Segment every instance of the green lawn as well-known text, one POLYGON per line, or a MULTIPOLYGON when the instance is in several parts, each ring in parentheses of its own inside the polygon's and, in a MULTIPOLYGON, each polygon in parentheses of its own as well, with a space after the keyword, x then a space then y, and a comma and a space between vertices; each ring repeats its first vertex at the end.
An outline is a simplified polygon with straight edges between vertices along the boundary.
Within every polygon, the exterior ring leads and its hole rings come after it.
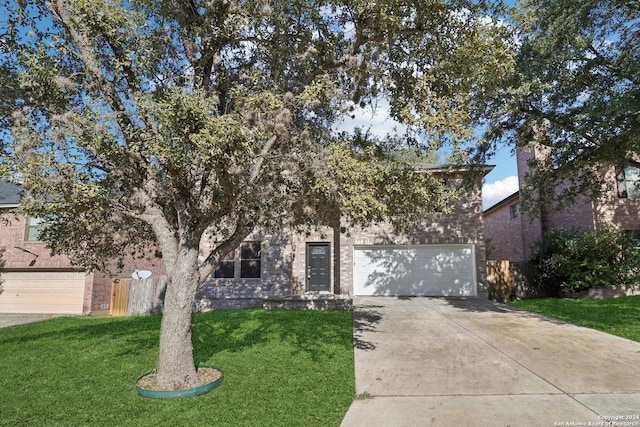
POLYGON ((196 314, 194 318, 194 357, 197 364, 215 366, 224 373, 222 385, 209 393, 195 398, 172 400, 155 400, 138 397, 134 384, 139 375, 156 366, 160 316, 124 318, 58 318, 36 323, 0 329, 0 425, 58 426, 258 426, 338 426, 355 395, 351 313, 347 311, 283 311, 238 310, 196 314))
POLYGON ((512 306, 579 325, 591 328, 640 342, 640 296, 633 296, 598 300, 582 299, 578 300, 566 299, 537 299, 517 301, 508 304, 512 306))

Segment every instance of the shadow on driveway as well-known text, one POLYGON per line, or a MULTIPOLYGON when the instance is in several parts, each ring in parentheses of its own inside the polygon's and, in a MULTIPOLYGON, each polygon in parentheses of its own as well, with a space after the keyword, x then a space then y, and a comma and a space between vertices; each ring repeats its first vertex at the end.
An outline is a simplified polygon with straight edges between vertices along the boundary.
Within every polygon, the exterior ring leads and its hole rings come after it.
POLYGON ((354 335, 354 348, 362 350, 373 350, 377 347, 373 342, 365 340, 363 337, 364 333, 375 332, 379 323, 382 319, 382 314, 378 309, 383 307, 380 305, 373 305, 367 304, 354 307, 353 317, 354 335))

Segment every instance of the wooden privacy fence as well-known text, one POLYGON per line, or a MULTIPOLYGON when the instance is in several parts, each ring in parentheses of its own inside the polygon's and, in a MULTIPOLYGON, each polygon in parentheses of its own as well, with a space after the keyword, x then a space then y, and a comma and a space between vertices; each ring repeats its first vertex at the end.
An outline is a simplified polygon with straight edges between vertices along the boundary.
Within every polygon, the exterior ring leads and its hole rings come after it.
POLYGON ((112 286, 110 306, 110 315, 115 316, 129 316, 137 314, 146 315, 159 313, 162 309, 166 284, 166 276, 159 276, 140 280, 130 279, 113 279, 112 286))
POLYGON ((535 280, 536 272, 535 267, 531 262, 523 261, 515 261, 502 260, 498 261, 492 260, 487 260, 487 280, 489 295, 490 299, 500 302, 505 302, 520 298, 527 298, 548 296, 546 292, 537 285, 535 280))
POLYGON ((510 262, 507 260, 496 261, 492 260, 487 260, 487 281, 489 293, 489 299, 501 302, 505 302, 511 299, 513 291, 513 281, 511 274, 510 262))

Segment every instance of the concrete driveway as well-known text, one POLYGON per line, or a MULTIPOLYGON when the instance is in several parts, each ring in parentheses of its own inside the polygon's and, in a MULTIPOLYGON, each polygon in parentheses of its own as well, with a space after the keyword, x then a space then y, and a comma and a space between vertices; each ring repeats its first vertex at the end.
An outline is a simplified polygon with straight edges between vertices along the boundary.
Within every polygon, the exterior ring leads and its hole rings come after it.
POLYGON ((356 398, 342 421, 342 426, 535 426, 602 425, 640 426, 640 343, 513 309, 478 298, 445 299, 427 298, 355 297, 354 302, 356 398))

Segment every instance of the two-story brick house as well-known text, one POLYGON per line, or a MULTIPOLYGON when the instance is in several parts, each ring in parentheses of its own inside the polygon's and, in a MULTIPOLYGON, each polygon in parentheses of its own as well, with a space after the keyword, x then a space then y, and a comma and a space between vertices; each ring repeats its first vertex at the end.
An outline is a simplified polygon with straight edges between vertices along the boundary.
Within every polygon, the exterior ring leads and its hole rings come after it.
MULTIPOLYGON (((204 310, 233 306, 237 307, 259 305, 265 297, 312 294, 337 295, 466 296, 475 295, 487 297, 481 189, 478 182, 475 192, 456 202, 451 213, 438 213, 410 236, 396 235, 389 225, 373 225, 363 229, 334 229, 324 226, 309 234, 290 233, 279 236, 254 235, 229 257, 200 290, 197 297, 197 309, 204 310)), ((459 185, 465 170, 445 165, 429 165, 429 172, 437 174, 450 185, 459 185)), ((201 246, 205 256, 212 245, 204 240, 201 246)), ((492 167, 485 167, 486 174, 492 167)))
MULTIPOLYGON (((495 260, 524 261, 530 258, 532 246, 543 238, 544 233, 548 230, 559 229, 595 230, 604 229, 615 229, 627 231, 636 235, 640 234, 640 186, 636 186, 640 180, 640 163, 630 159, 623 169, 618 169, 613 165, 599 165, 597 170, 603 175, 606 185, 606 190, 600 197, 594 200, 586 196, 578 197, 573 204, 560 211, 556 211, 546 206, 540 206, 538 215, 533 219, 520 210, 520 192, 516 192, 484 211, 485 235, 489 243, 488 258, 495 260)), ((528 161, 532 159, 543 160, 548 157, 548 150, 544 147, 539 146, 528 150, 516 149, 519 184, 521 189, 524 184, 526 175, 529 170, 528 161)), ((558 195, 562 190, 562 181, 543 191, 555 191, 558 195)))

